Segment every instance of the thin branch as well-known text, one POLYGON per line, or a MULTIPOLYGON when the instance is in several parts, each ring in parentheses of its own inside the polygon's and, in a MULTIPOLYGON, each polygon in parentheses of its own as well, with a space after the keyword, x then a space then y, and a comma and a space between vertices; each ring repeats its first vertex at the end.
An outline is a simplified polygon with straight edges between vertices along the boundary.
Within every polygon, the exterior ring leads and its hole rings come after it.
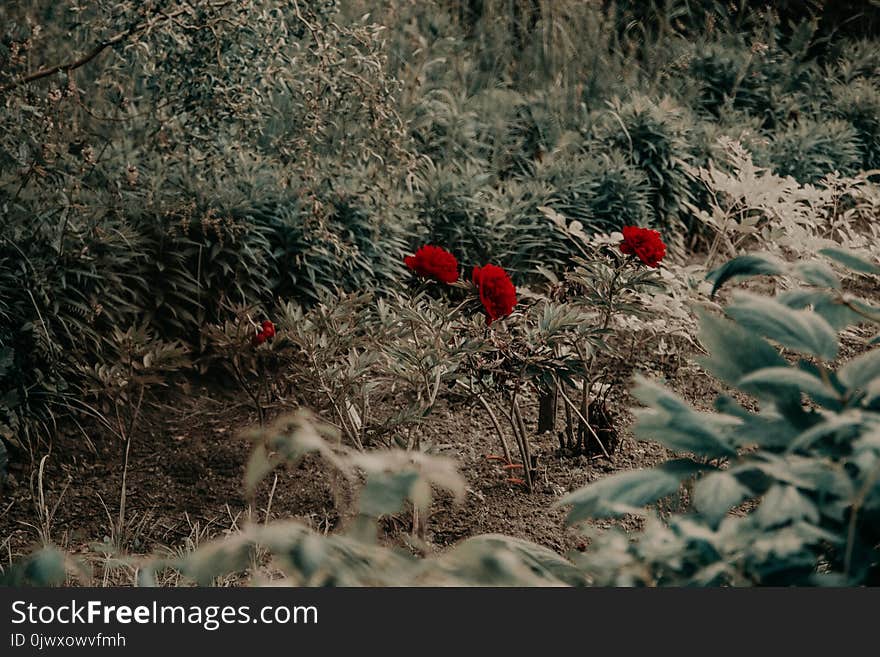
MULTIPOLYGON (((185 7, 171 13, 161 13, 143 22, 133 24, 127 29, 113 36, 98 43, 84 55, 76 60, 44 68, 19 78, 0 88, 0 93, 5 93, 18 87, 53 75, 62 71, 68 73, 85 65, 95 59, 107 49, 120 43, 138 34, 152 29, 157 22, 168 21, 173 21, 176 17, 186 13, 189 7, 185 7)), ((232 0, 228 0, 211 5, 212 9, 220 9, 232 3, 232 0)))

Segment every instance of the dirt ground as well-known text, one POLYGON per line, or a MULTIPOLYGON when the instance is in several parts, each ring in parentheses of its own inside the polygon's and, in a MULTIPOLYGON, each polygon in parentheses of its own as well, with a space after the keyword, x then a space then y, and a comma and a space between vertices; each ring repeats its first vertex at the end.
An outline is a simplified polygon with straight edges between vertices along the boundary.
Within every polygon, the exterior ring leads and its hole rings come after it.
MULTIPOLYGON (((127 483, 127 550, 137 554, 199 541, 232 529, 251 514, 263 520, 271 486, 265 484, 249 507, 243 491, 243 476, 251 445, 241 433, 256 424, 256 417, 246 398, 214 383, 171 392, 147 410, 140 432, 133 439, 127 483)), ((502 450, 489 418, 481 407, 445 399, 418 430, 422 446, 455 459, 469 486, 466 500, 457 506, 448 496, 439 495, 429 518, 427 540, 438 549, 475 534, 498 532, 532 540, 564 553, 583 544, 577 533, 563 527, 563 511, 551 508, 555 499, 610 472, 653 465, 669 455, 661 446, 635 441, 627 429, 632 419, 628 410, 635 403, 621 386, 622 394, 608 401, 623 441, 611 459, 559 454, 556 437, 532 435, 532 452, 538 455, 538 475, 532 493, 512 481, 500 461, 485 458, 502 450)), ((82 439, 55 446, 46 462, 43 478, 45 501, 54 514, 49 525, 52 541, 76 555, 108 551, 122 483, 123 444, 111 436, 89 433, 97 454, 82 439)), ((321 531, 333 530, 344 520, 336 507, 332 488, 337 480, 321 460, 307 457, 297 467, 280 470, 270 510, 271 517, 297 517, 321 531)), ((0 528, 4 557, 22 554, 38 539, 37 472, 30 464, 13 459, 5 489, 0 528)), ((669 379, 692 402, 713 398, 714 383, 685 362, 669 379)), ((411 531, 411 517, 406 513, 384 522, 390 542, 411 531)), ((535 430, 537 406, 533 399, 524 409, 529 430, 535 430)), ((516 445, 512 435, 507 435, 508 445, 516 445)))
MULTIPOLYGON (((723 387, 695 364, 693 351, 683 345, 677 357, 663 357, 648 346, 619 367, 617 393, 608 400, 622 442, 610 459, 559 455, 556 437, 532 435, 532 451, 538 455, 538 472, 533 493, 510 481, 501 463, 485 456, 502 453, 489 418, 481 407, 445 399, 420 428, 422 445, 456 459, 469 487, 465 501, 458 506, 442 494, 435 502, 428 521, 427 540, 436 551, 471 535, 499 532, 533 541, 563 553, 586 546, 577 532, 563 527, 564 512, 551 506, 566 493, 613 472, 654 465, 671 455, 660 445, 636 441, 629 430, 635 401, 627 392, 634 367, 653 378, 664 378, 676 392, 700 409, 708 409, 723 387)), ((256 424, 256 416, 245 397, 215 382, 188 383, 184 388, 171 390, 148 409, 132 445, 128 478, 126 553, 133 555, 190 548, 241 525, 247 519, 265 519, 271 484, 265 483, 250 505, 243 492, 243 474, 251 446, 241 431, 256 424)), ((45 505, 53 514, 45 524, 54 543, 94 564, 104 563, 105 582, 112 541, 112 521, 118 510, 122 473, 123 447, 118 440, 99 433, 90 434, 94 452, 83 438, 55 445, 46 462, 43 478, 45 505)), ((279 470, 269 512, 270 518, 300 518, 319 531, 332 531, 345 523, 345 509, 337 509, 333 488, 338 479, 319 459, 308 457, 295 467, 279 470)), ((4 562, 28 551, 39 539, 37 472, 28 462, 12 458, 9 477, 0 500, 0 559, 4 562)), ((409 513, 384 520, 387 542, 402 543, 412 527, 409 513)), ((860 349, 861 336, 844 337, 843 359, 860 349)), ((529 430, 535 431, 537 405, 533 399, 524 410, 529 430)), ((113 576, 113 583, 127 583, 125 573, 113 576)), ((275 407, 273 414, 290 409, 275 407)))

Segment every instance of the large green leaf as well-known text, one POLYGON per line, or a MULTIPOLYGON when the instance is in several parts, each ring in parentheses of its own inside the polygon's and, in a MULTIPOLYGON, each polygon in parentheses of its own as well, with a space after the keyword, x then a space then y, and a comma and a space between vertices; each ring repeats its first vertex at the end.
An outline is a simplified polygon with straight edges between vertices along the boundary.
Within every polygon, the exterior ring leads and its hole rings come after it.
POLYGON ((678 491, 682 481, 710 467, 687 459, 669 460, 656 468, 626 472, 605 477, 597 482, 572 492, 556 502, 555 506, 572 506, 566 520, 566 524, 573 524, 590 518, 613 517, 635 510, 678 491))
POLYGON ((734 277, 750 277, 760 275, 775 275, 785 272, 785 263, 773 256, 760 254, 749 254, 736 257, 707 275, 707 280, 711 281, 713 285, 710 296, 714 297, 717 291, 725 282, 734 277))
POLYGON ((836 391, 819 378, 808 372, 792 367, 770 367, 753 372, 745 377, 739 382, 741 386, 757 385, 762 386, 790 386, 808 394, 818 397, 836 396, 836 391))
POLYGON ((845 364, 838 372, 838 379, 849 388, 853 390, 865 390, 870 383, 880 378, 880 349, 874 349, 858 356, 845 364))
POLYGON ((636 411, 638 420, 634 430, 640 438, 659 442, 673 451, 691 452, 712 458, 736 455, 736 451, 727 434, 730 427, 739 423, 738 419, 717 414, 700 412, 693 409, 680 398, 667 389, 639 376, 633 391, 634 396, 650 408, 636 411))
POLYGON ((814 503, 793 486, 778 484, 771 487, 767 492, 755 513, 755 517, 759 524, 765 529, 796 521, 805 520, 813 524, 818 523, 820 515, 818 510, 814 503))
POLYGON ((694 487, 693 495, 696 508, 711 524, 715 524, 725 516, 730 509, 738 505, 746 499, 751 496, 751 491, 729 472, 721 471, 710 473, 699 479, 694 487))
POLYGON ((778 294, 776 300, 794 309, 803 309, 811 306, 814 312, 820 315, 836 330, 840 330, 854 324, 863 323, 866 319, 840 301, 838 297, 823 291, 800 289, 795 289, 778 294))
MULTIPOLYGON (((727 319, 697 310, 700 324, 699 340, 710 355, 699 359, 700 364, 712 374, 728 385, 738 386, 743 378, 753 372, 766 368, 787 366, 787 361, 766 340, 727 319)), ((783 390, 776 389, 776 399, 785 403, 799 403, 799 397, 788 388, 783 390)))
POLYGON ((786 347, 796 351, 811 354, 827 360, 832 360, 837 356, 838 348, 837 335, 827 321, 817 314, 804 310, 795 310, 779 302, 755 295, 741 293, 734 304, 727 308, 727 313, 742 326, 777 342, 786 347))
MULTIPOLYGON (((403 508, 405 501, 414 496, 413 494, 420 481, 419 473, 415 471, 406 471, 402 472, 376 472, 370 474, 362 491, 360 499, 360 510, 363 514, 374 517, 400 512, 403 508)), ((421 494, 420 490, 417 494, 421 494)))
POLYGON ((818 252, 834 260, 850 269, 863 273, 880 274, 880 267, 846 250, 834 248, 824 248, 818 252))
POLYGON ((846 415, 832 416, 828 419, 815 425, 798 435, 788 446, 788 451, 791 452, 811 447, 814 443, 827 437, 842 432, 851 432, 861 427, 863 423, 863 419, 859 417, 853 417, 846 415))

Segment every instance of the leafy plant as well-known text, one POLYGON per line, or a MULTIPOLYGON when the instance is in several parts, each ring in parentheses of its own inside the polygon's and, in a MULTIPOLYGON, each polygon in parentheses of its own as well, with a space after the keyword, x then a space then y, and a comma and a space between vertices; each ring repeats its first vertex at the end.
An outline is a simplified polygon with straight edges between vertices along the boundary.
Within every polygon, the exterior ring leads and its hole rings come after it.
MULTIPOLYGON (((671 460, 656 468, 617 474, 567 495, 559 504, 572 507, 567 521, 642 512, 639 507, 678 492, 682 483, 688 481, 695 510, 650 522, 633 543, 616 530, 599 538, 581 562, 596 584, 778 584, 862 584, 876 581, 880 538, 876 513, 880 505, 880 458, 875 439, 880 420, 877 391, 880 374, 877 348, 835 366, 839 351, 837 331, 854 324, 879 322, 879 310, 845 293, 834 269, 824 262, 788 263, 756 254, 733 259, 710 275, 715 291, 732 277, 789 274, 806 285, 769 297, 743 293, 736 295, 724 318, 702 312, 700 339, 709 353, 700 363, 722 382, 759 402, 759 409, 751 410, 727 393, 716 398, 715 413, 697 411, 662 385, 641 378, 633 394, 649 408, 639 411, 636 434, 692 456, 671 460)), ((822 255, 860 274, 878 275, 880 267, 841 249, 827 249, 822 255)))
POLYGON ((850 123, 828 119, 810 120, 802 120, 798 124, 786 130, 778 132, 768 146, 767 160, 759 163, 771 166, 776 173, 782 176, 791 176, 801 183, 815 183, 834 171, 844 176, 855 174, 860 166, 861 156, 859 136, 850 123))
POLYGON ((604 128, 604 141, 624 154, 630 163, 644 172, 650 184, 650 201, 655 220, 661 225, 668 226, 675 223, 690 197, 686 174, 682 165, 690 158, 686 148, 684 122, 681 112, 668 98, 656 103, 643 97, 637 96, 626 102, 614 101, 610 104, 609 115, 604 128))
POLYGON ((837 86, 833 89, 833 111, 841 119, 850 123, 855 131, 861 158, 861 165, 865 170, 880 169, 880 117, 880 92, 874 82, 864 79, 857 79, 848 83, 837 86))

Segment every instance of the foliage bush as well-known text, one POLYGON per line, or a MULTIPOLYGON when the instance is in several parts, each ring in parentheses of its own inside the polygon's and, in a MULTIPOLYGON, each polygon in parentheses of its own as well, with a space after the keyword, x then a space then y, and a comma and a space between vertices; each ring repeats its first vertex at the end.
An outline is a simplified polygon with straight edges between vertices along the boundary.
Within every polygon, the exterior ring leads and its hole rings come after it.
POLYGON ((767 148, 766 160, 759 163, 771 166, 776 173, 783 176, 791 176, 801 183, 816 183, 830 173, 836 172, 844 176, 850 176, 857 172, 861 164, 860 141, 859 136, 850 123, 845 121, 822 119, 812 120, 802 119, 795 125, 787 129, 777 132, 767 148))
POLYGON ((411 246, 415 247, 420 244, 439 244, 456 254, 461 261, 467 263, 486 263, 498 253, 501 235, 490 222, 481 197, 483 190, 490 182, 490 176, 474 165, 453 163, 445 166, 425 165, 416 178, 415 209, 420 225, 418 237, 411 246))
POLYGON ((861 166, 866 170, 880 169, 880 90, 874 80, 858 79, 851 82, 840 85, 833 90, 834 113, 841 119, 850 123, 855 131, 861 158, 861 166))
POLYGON ((614 101, 611 106, 604 130, 604 141, 624 154, 632 165, 641 169, 650 183, 650 201, 655 221, 664 226, 672 226, 677 222, 689 198, 688 179, 681 164, 690 158, 686 145, 686 134, 683 115, 668 99, 655 103, 643 97, 635 97, 627 102, 614 101))
MULTIPOLYGON (((559 504, 571 506, 568 522, 640 511, 638 507, 676 493, 687 480, 695 511, 649 522, 634 542, 616 529, 600 537, 581 562, 595 584, 755 585, 868 584, 876 582, 878 562, 877 512, 880 507, 880 456, 876 444, 880 350, 875 348, 834 367, 840 351, 837 332, 853 324, 878 323, 879 310, 843 292, 839 277, 825 261, 789 264, 761 255, 744 255, 729 262, 711 275, 715 291, 734 276, 791 274, 801 285, 770 298, 745 292, 735 295, 723 318, 707 312, 702 313, 700 339, 709 352, 700 364, 729 387, 760 402, 755 411, 728 393, 716 398, 714 413, 697 411, 661 384, 641 379, 634 393, 648 408, 639 412, 636 434, 692 456, 669 461, 657 468, 617 474, 568 495, 559 504)), ((843 250, 827 249, 824 256, 860 274, 878 275, 880 267, 843 250)))

